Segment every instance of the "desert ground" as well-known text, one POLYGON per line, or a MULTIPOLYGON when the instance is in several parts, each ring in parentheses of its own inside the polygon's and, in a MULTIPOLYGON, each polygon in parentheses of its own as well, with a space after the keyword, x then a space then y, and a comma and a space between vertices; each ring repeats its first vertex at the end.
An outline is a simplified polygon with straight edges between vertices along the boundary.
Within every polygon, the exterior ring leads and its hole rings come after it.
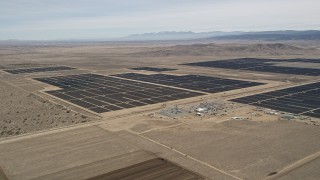
MULTIPOLYGON (((288 41, 286 42, 151 42, 140 43, 128 42, 114 43, 8 44, 0 44, 0 178, 13 180, 32 179, 162 179, 319 179, 320 175, 320 118, 302 117, 291 119, 283 119, 284 112, 269 113, 274 111, 244 104, 234 103, 227 100, 250 95, 320 81, 319 76, 310 76, 190 66, 180 65, 186 63, 243 58, 292 59, 320 59, 320 42, 288 41), (159 74, 186 75, 191 74, 265 83, 262 85, 215 93, 206 93, 200 96, 102 113, 97 113, 46 93, 46 91, 58 89, 57 87, 35 80, 34 78, 72 75, 90 73, 106 76, 125 73, 158 74, 158 72, 140 71, 128 69, 141 66, 168 68, 173 68, 178 70, 161 72, 159 74), (71 70, 15 74, 11 74, 2 70, 53 66, 66 66, 76 68, 71 70), (197 114, 193 108, 208 102, 219 105, 220 109, 214 114, 197 114), (169 115, 171 111, 179 108, 179 113, 169 115)), ((286 67, 300 67, 320 69, 319 63, 282 62, 276 65, 286 67)))

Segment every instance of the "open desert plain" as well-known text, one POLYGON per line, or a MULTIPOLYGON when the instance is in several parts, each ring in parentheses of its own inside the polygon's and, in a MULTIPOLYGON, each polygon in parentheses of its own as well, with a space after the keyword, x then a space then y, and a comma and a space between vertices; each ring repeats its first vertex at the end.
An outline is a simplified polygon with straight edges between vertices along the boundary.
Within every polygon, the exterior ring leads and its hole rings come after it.
POLYGON ((0 51, 0 180, 54 180, 142 179, 265 179, 320 179, 320 43, 316 41, 216 41, 97 42, 1 43, 0 51))

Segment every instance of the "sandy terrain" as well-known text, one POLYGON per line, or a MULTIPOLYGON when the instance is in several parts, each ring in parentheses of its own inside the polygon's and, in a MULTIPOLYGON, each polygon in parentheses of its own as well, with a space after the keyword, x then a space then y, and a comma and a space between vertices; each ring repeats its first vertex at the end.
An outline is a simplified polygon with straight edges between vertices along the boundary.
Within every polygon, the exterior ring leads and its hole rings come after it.
POLYGON ((88 117, 77 112, 72 111, 64 106, 53 103, 35 94, 26 91, 21 89, 0 80, 0 84, 1 94, 0 92, 1 104, 0 112, 1 116, 0 127, 1 130, 0 137, 4 137, 23 134, 47 129, 61 127, 81 123, 92 121, 92 119, 88 117))
POLYGON ((209 124, 185 125, 149 132, 144 135, 148 137, 178 150, 184 150, 185 153, 198 159, 206 162, 220 169, 222 169, 244 179, 261 179, 273 171, 277 171, 283 167, 319 150, 320 146, 317 140, 320 134, 319 133, 318 127, 307 128, 307 131, 304 130, 307 125, 300 126, 299 124, 287 122, 271 123, 264 123, 258 124, 247 121, 228 121, 218 125, 214 124, 209 124), (286 153, 291 149, 296 149, 289 154, 286 153), (308 141, 304 140, 308 137, 308 141), (188 138, 188 142, 184 141, 188 138), (295 146, 299 143, 299 147, 295 146), (304 147, 310 147, 307 149, 304 147))
MULTIPOLYGON (((294 42, 283 44, 266 42, 244 44, 240 43, 221 43, 202 45, 181 44, 177 45, 168 43, 158 44, 153 42, 148 44, 120 44, 52 45, 40 46, 23 45, 19 46, 1 45, 0 52, 0 69, 8 69, 62 65, 74 67, 78 69, 67 71, 13 75, 0 70, 0 167, 9 179, 86 179, 104 174, 111 174, 120 169, 146 162, 152 159, 163 158, 204 178, 211 179, 319 179, 320 120, 315 118, 286 120, 281 119, 279 115, 266 114, 266 109, 260 110, 252 106, 233 103, 226 100, 320 80, 319 77, 304 76, 197 67, 178 65, 184 63, 211 60, 219 60, 246 57, 280 58, 319 58, 320 43, 294 42), (46 90, 58 88, 34 80, 31 78, 86 73, 97 73, 103 75, 131 72, 152 74, 154 72, 129 70, 130 67, 151 66, 174 68, 179 70, 164 73, 177 75, 194 74, 212 76, 267 83, 264 85, 224 92, 197 97, 99 114, 90 111, 45 93, 46 90), (224 107, 216 114, 197 116, 191 108, 207 101, 219 101, 224 107), (184 111, 183 115, 172 117, 161 114, 163 110, 172 108, 176 105, 184 111), (233 118, 241 117, 238 121, 233 118)), ((320 68, 319 64, 282 63, 278 66, 320 68)))

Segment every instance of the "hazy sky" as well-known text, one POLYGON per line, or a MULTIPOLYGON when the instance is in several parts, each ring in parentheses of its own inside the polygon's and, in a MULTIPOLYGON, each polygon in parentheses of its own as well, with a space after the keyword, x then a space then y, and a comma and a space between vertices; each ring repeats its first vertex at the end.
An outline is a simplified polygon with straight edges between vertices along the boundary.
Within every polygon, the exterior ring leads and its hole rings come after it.
POLYGON ((250 31, 273 30, 283 30, 287 29, 298 30, 315 29, 320 30, 320 0, 0 0, 0 39, 61 39, 108 38, 125 36, 131 34, 150 32, 169 31, 192 31, 196 32, 213 31, 250 31))

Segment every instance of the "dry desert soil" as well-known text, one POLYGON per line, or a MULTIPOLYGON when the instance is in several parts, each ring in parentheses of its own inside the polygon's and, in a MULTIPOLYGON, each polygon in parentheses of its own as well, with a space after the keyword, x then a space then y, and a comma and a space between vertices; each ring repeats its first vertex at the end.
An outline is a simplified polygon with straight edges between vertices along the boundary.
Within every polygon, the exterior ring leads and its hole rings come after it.
MULTIPOLYGON (((223 60, 241 58, 300 59, 320 59, 320 43, 316 42, 287 42, 146 42, 96 43, 0 44, 0 179, 20 180, 45 179, 222 179, 320 179, 320 122, 319 118, 302 117, 286 120, 282 111, 276 114, 264 113, 271 110, 260 109, 250 105, 232 103, 229 99, 320 81, 319 76, 309 76, 252 71, 186 66, 180 64, 212 60, 223 60), (34 78, 61 76, 91 73, 106 76, 124 73, 159 74, 155 72, 129 69, 143 66, 149 67, 172 68, 177 70, 160 72, 160 74, 183 75, 192 74, 264 83, 263 85, 215 93, 203 93, 205 95, 103 113, 97 113, 46 93, 50 90, 56 90, 60 88, 35 80, 34 78), (76 68, 69 70, 14 74, 2 70, 54 66, 67 66, 76 68), (215 113, 198 116, 193 109, 203 102, 213 102, 221 108, 215 113), (179 112, 175 117, 164 113, 179 108, 179 112)), ((319 63, 285 62, 276 64, 278 66, 320 69, 319 63)))

